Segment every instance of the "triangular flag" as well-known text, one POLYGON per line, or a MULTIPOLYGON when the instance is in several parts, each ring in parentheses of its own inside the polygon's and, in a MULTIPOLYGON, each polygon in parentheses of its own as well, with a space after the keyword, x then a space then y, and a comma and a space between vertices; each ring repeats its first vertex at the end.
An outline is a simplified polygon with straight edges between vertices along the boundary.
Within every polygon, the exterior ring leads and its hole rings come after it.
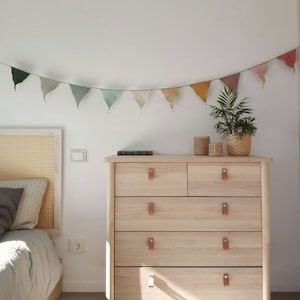
POLYGON ((161 90, 164 95, 166 99, 169 103, 172 109, 173 109, 176 98, 178 95, 180 91, 180 88, 163 88, 165 89, 161 89, 161 90))
POLYGON ((294 67, 296 60, 297 53, 295 48, 294 50, 288 52, 278 57, 278 59, 283 60, 285 62, 287 66, 291 68, 295 71, 295 67, 294 67))
POLYGON ((72 93, 76 101, 77 105, 78 109, 79 107, 79 105, 83 97, 89 92, 90 88, 76 85, 70 84, 69 84, 72 91, 72 93))
POLYGON ((231 89, 234 94, 237 94, 239 78, 240 77, 240 73, 238 73, 224 77, 220 79, 227 87, 231 89))
POLYGON ((264 85, 265 81, 265 74, 267 70, 268 66, 268 63, 264 63, 262 64, 261 64, 250 69, 250 71, 258 75, 259 77, 263 82, 264 85))
POLYGON ((210 85, 211 82, 209 81, 205 81, 207 82, 203 82, 195 84, 190 85, 191 87, 200 98, 205 102, 206 102, 209 89, 210 85))
POLYGON ((24 81, 30 74, 26 72, 19 69, 17 69, 13 67, 11 67, 12 75, 14 83, 14 87, 16 90, 16 85, 24 81))
POLYGON ((121 93, 122 92, 118 90, 102 89, 101 90, 102 94, 105 101, 109 109, 111 108, 111 107, 118 98, 121 93))
POLYGON ((151 94, 151 91, 149 90, 143 90, 141 91, 131 91, 131 93, 136 101, 140 107, 142 110, 142 108, 149 98, 151 94))
POLYGON ((45 78, 41 77, 40 76, 41 83, 41 87, 43 94, 44 100, 46 99, 46 95, 56 88, 60 83, 60 82, 45 78))

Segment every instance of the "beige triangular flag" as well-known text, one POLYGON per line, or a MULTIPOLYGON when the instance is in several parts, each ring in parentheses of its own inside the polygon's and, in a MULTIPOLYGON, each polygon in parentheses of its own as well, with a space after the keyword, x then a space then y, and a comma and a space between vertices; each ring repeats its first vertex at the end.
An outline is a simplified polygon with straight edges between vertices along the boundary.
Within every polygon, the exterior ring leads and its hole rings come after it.
POLYGON ((205 102, 206 102, 208 93, 209 91, 211 81, 205 81, 207 82, 203 82, 195 84, 190 85, 191 87, 200 98, 205 102))
POLYGON ((138 91, 131 91, 131 93, 133 96, 136 102, 137 102, 141 109, 148 100, 151 94, 151 90, 142 90, 138 91))
POLYGON ((178 95, 180 91, 180 88, 176 87, 177 88, 167 88, 161 89, 161 90, 164 95, 166 99, 169 103, 172 109, 174 108, 174 105, 176 98, 178 95))
POLYGON ((60 83, 60 82, 45 78, 41 77, 40 78, 41 83, 41 87, 43 94, 44 100, 46 100, 46 95, 56 88, 60 83))

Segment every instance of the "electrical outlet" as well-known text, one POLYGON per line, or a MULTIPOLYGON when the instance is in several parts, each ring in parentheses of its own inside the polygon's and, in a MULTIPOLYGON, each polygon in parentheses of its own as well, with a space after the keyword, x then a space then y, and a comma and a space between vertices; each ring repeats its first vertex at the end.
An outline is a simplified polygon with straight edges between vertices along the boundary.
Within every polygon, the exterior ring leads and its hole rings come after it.
POLYGON ((86 240, 82 239, 70 239, 69 242, 69 252, 72 253, 85 253, 86 251, 86 240))

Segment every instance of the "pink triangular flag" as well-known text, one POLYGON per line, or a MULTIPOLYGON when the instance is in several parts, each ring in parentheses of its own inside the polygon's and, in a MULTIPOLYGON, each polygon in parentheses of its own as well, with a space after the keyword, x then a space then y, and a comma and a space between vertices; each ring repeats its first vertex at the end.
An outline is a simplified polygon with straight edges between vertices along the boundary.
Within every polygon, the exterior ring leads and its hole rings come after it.
POLYGON ((297 53, 295 48, 294 50, 292 50, 278 57, 277 58, 284 61, 288 67, 292 68, 295 72, 295 67, 294 67, 296 60, 297 53))
POLYGON ((174 104, 177 96, 178 96, 180 89, 181 88, 165 88, 160 90, 162 91, 162 92, 166 98, 166 99, 169 103, 172 109, 174 108, 174 104))
POLYGON ((263 82, 264 85, 265 81, 265 74, 267 70, 268 66, 268 63, 264 63, 262 64, 261 64, 250 69, 250 71, 258 75, 259 77, 263 82))
POLYGON ((231 89, 233 93, 237 94, 239 78, 240 77, 240 73, 238 73, 224 77, 220 79, 227 87, 231 89))

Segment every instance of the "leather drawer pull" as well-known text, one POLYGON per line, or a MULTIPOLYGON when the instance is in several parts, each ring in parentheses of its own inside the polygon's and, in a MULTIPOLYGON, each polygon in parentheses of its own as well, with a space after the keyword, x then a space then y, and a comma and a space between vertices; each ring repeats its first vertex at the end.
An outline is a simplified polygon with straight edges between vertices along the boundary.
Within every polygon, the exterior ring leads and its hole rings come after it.
POLYGON ((221 170, 222 176, 222 180, 228 180, 228 172, 227 168, 222 168, 222 172, 221 170))
POLYGON ((223 204, 222 202, 222 216, 227 216, 229 212, 228 208, 228 204, 224 202, 223 204))
POLYGON ((150 237, 148 240, 148 249, 150 250, 154 250, 154 238, 150 237))
POLYGON ((228 238, 224 237, 223 240, 223 250, 229 250, 229 242, 228 238))
POLYGON ((149 180, 153 180, 154 178, 155 172, 154 168, 149 168, 148 173, 148 178, 149 180))
POLYGON ((229 274, 228 273, 224 273, 223 276, 223 284, 225 287, 230 285, 229 278, 229 274))
POLYGON ((154 215, 154 210, 155 212, 154 207, 154 203, 149 203, 148 206, 148 215, 154 215))

